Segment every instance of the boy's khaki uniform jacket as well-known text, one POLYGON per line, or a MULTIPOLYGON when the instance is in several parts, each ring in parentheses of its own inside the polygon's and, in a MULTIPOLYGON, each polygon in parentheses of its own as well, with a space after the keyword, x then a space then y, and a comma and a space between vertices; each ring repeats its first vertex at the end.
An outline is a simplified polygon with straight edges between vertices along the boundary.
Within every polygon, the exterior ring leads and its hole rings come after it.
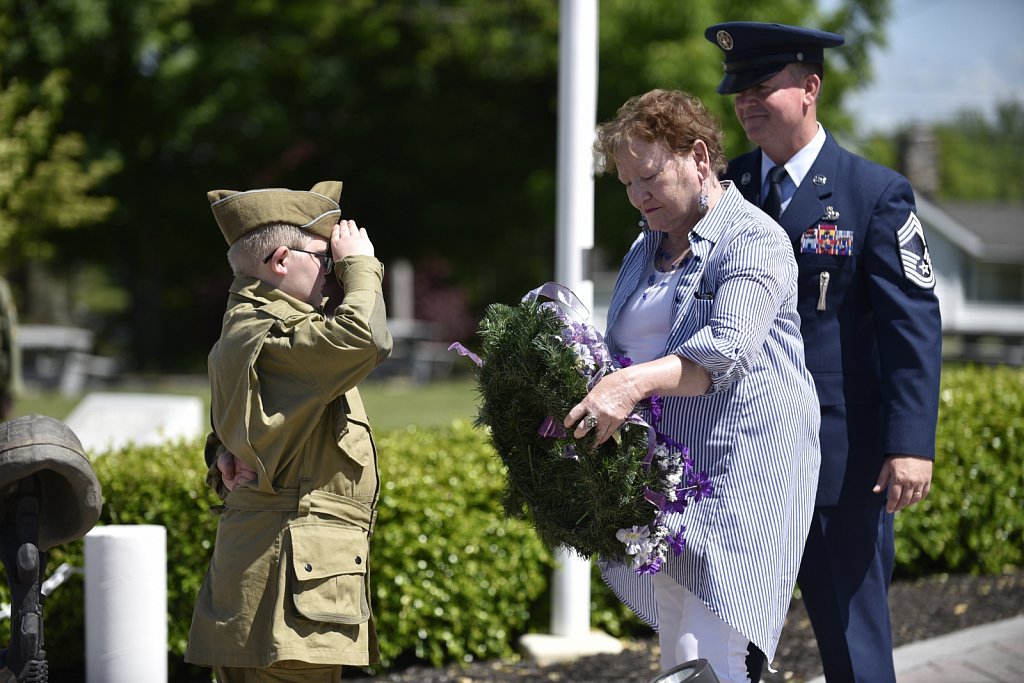
POLYGON ((392 351, 381 290, 383 267, 374 257, 358 256, 344 259, 335 269, 346 295, 331 317, 252 277, 237 277, 232 285, 221 337, 209 355, 213 426, 224 447, 258 471, 258 482, 227 493, 219 521, 213 556, 196 602, 185 661, 208 666, 263 667, 284 659, 319 664, 365 665, 377 661, 377 640, 370 608, 368 546, 379 489, 376 452, 368 421, 356 385, 392 351))

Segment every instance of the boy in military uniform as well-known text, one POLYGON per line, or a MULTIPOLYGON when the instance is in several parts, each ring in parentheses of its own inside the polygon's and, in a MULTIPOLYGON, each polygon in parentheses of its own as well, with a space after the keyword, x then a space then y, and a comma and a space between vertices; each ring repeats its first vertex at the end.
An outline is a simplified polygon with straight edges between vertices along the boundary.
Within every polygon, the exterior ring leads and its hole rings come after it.
POLYGON ((370 606, 368 548, 379 491, 376 449, 356 385, 389 356, 392 346, 382 295, 383 268, 364 229, 340 217, 341 182, 325 181, 306 192, 275 188, 238 192, 220 189, 207 194, 216 220, 229 245, 228 258, 234 273, 221 335, 209 355, 212 418, 216 458, 209 458, 210 481, 223 497, 213 557, 196 601, 185 661, 213 667, 219 683, 267 681, 339 682, 342 665, 368 665, 378 660, 376 632, 370 606), (324 312, 322 290, 327 278, 336 278, 345 291, 342 301, 330 314, 324 312))

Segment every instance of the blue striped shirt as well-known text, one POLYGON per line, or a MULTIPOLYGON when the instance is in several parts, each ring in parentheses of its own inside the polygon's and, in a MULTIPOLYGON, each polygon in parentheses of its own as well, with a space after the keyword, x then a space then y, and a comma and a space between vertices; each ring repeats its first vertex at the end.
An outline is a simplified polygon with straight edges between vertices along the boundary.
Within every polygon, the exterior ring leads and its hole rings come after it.
MULTIPOLYGON (((785 232, 727 182, 725 193, 689 234, 693 257, 685 262, 675 290, 672 325, 664 352, 686 357, 707 370, 713 382, 706 396, 665 398, 660 430, 689 448, 697 470, 707 472, 714 484, 714 494, 670 517, 671 527, 685 526, 687 545, 681 557, 671 557, 661 570, 702 599, 709 609, 748 638, 772 660, 792 594, 813 509, 819 466, 819 407, 812 379, 806 368, 797 309, 797 269, 791 244, 785 232)), ((614 289, 608 316, 607 340, 612 353, 619 353, 631 330, 615 326, 619 313, 640 282, 660 243, 662 232, 643 231, 626 255, 614 289)), ((643 619, 657 629, 658 618, 652 581, 625 566, 601 562, 605 582, 643 619)))

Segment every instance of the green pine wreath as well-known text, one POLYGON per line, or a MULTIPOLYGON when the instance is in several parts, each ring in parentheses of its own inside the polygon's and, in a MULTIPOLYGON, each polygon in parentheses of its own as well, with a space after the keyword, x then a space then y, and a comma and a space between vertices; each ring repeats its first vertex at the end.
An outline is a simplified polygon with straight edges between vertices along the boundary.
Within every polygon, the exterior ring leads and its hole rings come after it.
MULTIPOLYGON (((657 572, 669 546, 678 554, 683 548, 682 529, 673 534, 661 525, 665 509, 682 509, 688 499, 710 493, 708 484, 692 486, 692 462, 686 449, 669 449, 639 415, 632 416, 615 436, 598 447, 590 434, 577 441, 560 426, 569 410, 586 396, 590 381, 615 369, 601 338, 588 323, 566 314, 566 307, 527 298, 517 305, 493 304, 488 306, 479 327, 480 349, 475 383, 480 398, 477 424, 487 428, 494 447, 507 469, 503 504, 507 515, 529 521, 548 548, 565 547, 584 557, 598 555, 606 559, 631 560, 637 571, 657 572)), ((458 344, 451 345, 462 353, 473 356, 458 344)))

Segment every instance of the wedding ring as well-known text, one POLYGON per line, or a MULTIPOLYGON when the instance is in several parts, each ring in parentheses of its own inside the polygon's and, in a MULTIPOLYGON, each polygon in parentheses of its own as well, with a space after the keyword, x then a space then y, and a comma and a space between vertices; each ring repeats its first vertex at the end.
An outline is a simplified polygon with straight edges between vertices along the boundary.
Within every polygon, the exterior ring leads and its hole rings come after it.
POLYGON ((596 427, 598 423, 598 419, 596 415, 591 414, 583 417, 583 425, 589 429, 592 429, 596 427))

